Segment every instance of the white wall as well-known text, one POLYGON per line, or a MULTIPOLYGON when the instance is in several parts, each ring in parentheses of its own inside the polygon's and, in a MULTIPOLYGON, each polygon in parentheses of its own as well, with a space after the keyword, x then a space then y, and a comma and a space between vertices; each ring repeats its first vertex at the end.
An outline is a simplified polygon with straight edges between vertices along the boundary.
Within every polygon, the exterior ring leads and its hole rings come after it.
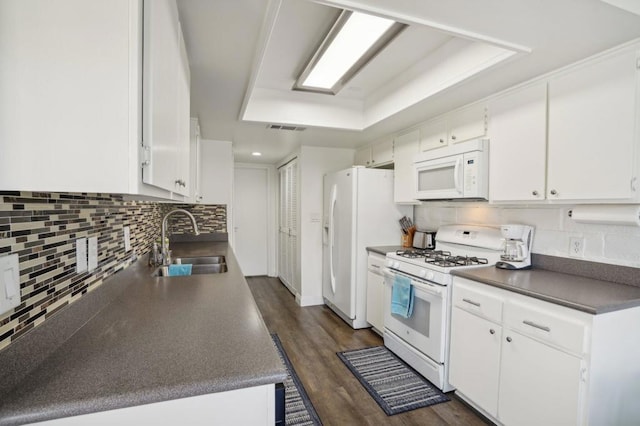
POLYGON ((429 203, 414 207, 414 217, 418 228, 437 229, 439 225, 458 223, 485 225, 492 226, 509 223, 521 223, 535 226, 533 253, 562 257, 569 257, 569 242, 571 237, 583 237, 585 243, 584 257, 577 259, 627 266, 640 267, 640 227, 612 225, 578 224, 568 217, 568 211, 574 206, 542 206, 538 207, 524 206, 490 206, 485 203, 429 203))
POLYGON ((299 234, 300 248, 300 272, 301 294, 297 297, 299 305, 303 306, 323 304, 322 291, 322 223, 323 201, 323 176, 327 173, 350 167, 353 163, 354 149, 348 149, 313 147, 301 146, 299 158, 300 178, 300 214, 299 218, 300 230, 299 234))

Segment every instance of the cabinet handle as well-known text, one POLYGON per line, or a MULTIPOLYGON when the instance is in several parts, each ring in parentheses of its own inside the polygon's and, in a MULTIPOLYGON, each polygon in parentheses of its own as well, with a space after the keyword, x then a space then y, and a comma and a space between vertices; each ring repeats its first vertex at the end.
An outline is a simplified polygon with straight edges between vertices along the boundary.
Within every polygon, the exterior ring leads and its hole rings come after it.
POLYGON ((536 190, 534 190, 533 192, 532 190, 532 195, 534 196, 538 196, 539 194, 540 193, 536 190))
POLYGON ((548 332, 550 332, 550 328, 549 327, 537 324, 531 321, 525 320, 523 320, 523 323, 526 325, 542 330, 548 332))
POLYGON ((493 334, 491 335, 495 334, 495 330, 494 329, 491 329, 489 330, 490 334, 493 334))
POLYGON ((462 301, 468 303, 477 307, 479 307, 482 305, 479 303, 469 299, 463 298, 462 301))
POLYGON ((455 141, 456 140, 456 136, 454 134, 453 136, 452 134, 451 139, 455 141))
POLYGON ((511 341, 512 343, 512 338, 508 336, 507 338, 506 336, 506 341, 510 343, 511 341))
POLYGON ((444 143, 445 142, 444 139, 440 138, 442 139, 439 139, 440 144, 441 143, 444 143))
POLYGON ((371 265, 374 269, 375 268, 379 269, 380 267, 380 265, 373 264, 371 265))
POLYGON ((551 195, 557 195, 557 191, 554 189, 553 188, 550 192, 551 195))

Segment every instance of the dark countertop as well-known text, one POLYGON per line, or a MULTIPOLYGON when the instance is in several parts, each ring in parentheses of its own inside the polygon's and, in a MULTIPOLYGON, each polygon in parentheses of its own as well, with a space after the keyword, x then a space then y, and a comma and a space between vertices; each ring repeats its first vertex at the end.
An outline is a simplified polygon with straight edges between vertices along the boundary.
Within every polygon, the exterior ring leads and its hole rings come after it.
POLYGON ((367 252, 372 252, 377 253, 383 255, 385 255, 390 252, 395 252, 399 250, 405 249, 407 249, 403 247, 399 245, 397 246, 376 246, 366 247, 367 252))
POLYGON ((173 256, 226 255, 229 272, 223 274, 165 278, 151 277, 152 269, 147 266, 145 257, 106 280, 104 286, 111 280, 126 280, 130 282, 121 294, 93 317, 9 392, 0 398, 0 425, 20 424, 145 404, 285 381, 286 373, 233 253, 227 243, 172 243, 173 256))
POLYGON ((500 269, 493 266, 452 271, 452 274, 458 276, 539 299, 585 312, 591 314, 599 314, 634 307, 640 306, 640 287, 616 283, 540 269, 521 270, 515 271, 500 269))

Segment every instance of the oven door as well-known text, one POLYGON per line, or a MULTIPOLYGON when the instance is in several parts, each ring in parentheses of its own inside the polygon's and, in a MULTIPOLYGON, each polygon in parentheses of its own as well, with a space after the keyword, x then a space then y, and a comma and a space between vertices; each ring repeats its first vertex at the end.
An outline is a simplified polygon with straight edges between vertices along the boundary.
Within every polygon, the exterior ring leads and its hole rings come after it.
POLYGON ((446 306, 448 287, 435 284, 406 275, 410 278, 414 289, 414 302, 413 313, 408 319, 391 313, 391 295, 392 287, 395 277, 399 272, 385 268, 384 273, 385 277, 384 320, 384 326, 403 340, 438 363, 443 364, 445 360, 445 347, 444 343, 445 333, 444 327, 446 323, 446 306))

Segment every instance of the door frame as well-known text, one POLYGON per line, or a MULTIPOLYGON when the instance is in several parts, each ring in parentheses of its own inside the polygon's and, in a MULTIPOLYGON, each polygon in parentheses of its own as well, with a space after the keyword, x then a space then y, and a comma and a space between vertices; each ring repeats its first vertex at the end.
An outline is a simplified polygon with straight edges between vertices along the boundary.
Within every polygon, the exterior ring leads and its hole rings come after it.
MULTIPOLYGON (((277 169, 272 165, 234 162, 234 177, 236 169, 257 169, 266 170, 267 178, 267 264, 268 276, 273 277, 277 277, 277 250, 276 246, 277 234, 277 184, 277 169)), ((230 228, 232 236, 230 242, 234 243, 235 233, 233 219, 235 213, 232 206, 230 214, 231 219, 230 224, 230 228)), ((234 202, 231 204, 235 206, 235 181, 232 189, 234 202)))

